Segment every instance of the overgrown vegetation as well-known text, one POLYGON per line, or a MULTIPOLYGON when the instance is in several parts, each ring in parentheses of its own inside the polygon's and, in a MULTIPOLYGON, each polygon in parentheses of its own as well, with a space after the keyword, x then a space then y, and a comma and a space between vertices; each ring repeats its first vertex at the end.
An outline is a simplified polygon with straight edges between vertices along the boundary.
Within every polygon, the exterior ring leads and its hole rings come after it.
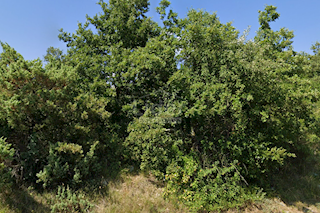
MULTIPOLYGON (((61 30, 60 38, 69 48, 66 54, 50 46, 44 59, 46 63, 40 60, 27 61, 8 44, 2 42, 3 51, 0 57, 0 186, 4 191, 14 185, 32 187, 40 193, 43 189, 59 193, 51 201, 51 212, 85 212, 92 209, 92 204, 84 197, 85 191, 101 188, 101 183, 117 176, 119 171, 126 167, 139 167, 140 171, 153 174, 164 186, 164 198, 181 202, 192 212, 207 212, 241 208, 266 196, 282 193, 284 189, 278 184, 286 171, 293 171, 295 162, 314 162, 318 164, 319 132, 319 96, 318 91, 320 44, 312 45, 313 55, 295 52, 292 46, 293 32, 283 28, 277 31, 271 30, 270 23, 277 20, 280 16, 274 6, 266 6, 265 10, 259 12, 260 27, 254 40, 247 40, 230 23, 222 24, 216 15, 202 11, 190 10, 186 18, 180 19, 176 13, 167 9, 170 4, 168 0, 162 0, 157 10, 163 22, 161 26, 146 16, 150 4, 147 0, 111 0, 107 3, 100 1, 102 13, 92 17, 87 17, 87 22, 78 25, 78 30, 71 34, 61 30), (94 33, 89 27, 95 27, 94 33)), ((151 205, 146 209, 131 210, 161 212, 164 207, 151 205)), ((109 206, 105 208, 119 213, 119 207, 109 206)), ((313 192, 314 202, 319 200, 319 193, 313 192)), ((111 200, 118 195, 114 194, 109 196, 111 200)), ((320 171, 313 167, 312 171, 320 171)))

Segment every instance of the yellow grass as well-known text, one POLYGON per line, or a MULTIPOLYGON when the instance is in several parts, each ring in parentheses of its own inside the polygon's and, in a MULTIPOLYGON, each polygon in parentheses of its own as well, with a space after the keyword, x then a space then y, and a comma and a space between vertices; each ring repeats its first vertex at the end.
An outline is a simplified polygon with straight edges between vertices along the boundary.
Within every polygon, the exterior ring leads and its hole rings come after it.
MULTIPOLYGON (((108 187, 97 192, 87 195, 87 199, 91 200, 94 206, 91 212, 96 213, 169 213, 180 213, 189 212, 187 208, 181 204, 175 201, 165 200, 162 195, 164 187, 151 176, 146 176, 142 174, 135 175, 131 174, 124 174, 122 177, 108 183, 108 187)), ((274 180, 278 182, 278 192, 271 197, 267 198, 262 201, 252 204, 239 210, 230 210, 226 213, 235 213, 239 212, 250 213, 300 213, 304 212, 315 213, 320 213, 320 201, 319 197, 320 193, 316 189, 320 184, 319 178, 312 175, 318 169, 307 167, 306 171, 294 174, 290 172, 286 177, 280 176, 274 180), (315 198, 310 200, 305 198, 315 198)), ((50 202, 54 201, 55 194, 51 192, 41 193, 37 193, 33 190, 29 189, 15 189, 8 192, 4 192, 0 193, 0 213, 27 213, 50 212, 50 202)))
POLYGON ((95 212, 100 213, 156 213, 161 212, 168 213, 175 212, 177 213, 188 212, 187 208, 182 206, 181 204, 176 203, 165 200, 162 196, 163 191, 162 187, 157 186, 155 178, 150 177, 146 177, 142 175, 136 175, 132 176, 127 176, 123 182, 119 183, 109 183, 109 195, 106 197, 101 199, 95 209, 95 212))

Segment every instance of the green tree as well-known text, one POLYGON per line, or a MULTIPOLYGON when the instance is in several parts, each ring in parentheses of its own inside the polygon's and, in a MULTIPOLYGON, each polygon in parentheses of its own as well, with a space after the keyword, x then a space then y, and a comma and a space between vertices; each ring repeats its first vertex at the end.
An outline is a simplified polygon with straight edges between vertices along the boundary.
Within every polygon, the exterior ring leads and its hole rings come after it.
POLYGON ((107 161, 115 157, 117 150, 112 144, 116 142, 112 132, 113 128, 109 121, 110 114, 105 108, 108 98, 98 97, 88 91, 84 91, 79 85, 79 77, 74 68, 63 64, 57 67, 49 64, 44 70, 41 60, 25 61, 22 56, 9 46, 2 43, 4 51, 0 57, 0 71, 1 75, 0 84, 0 118, 11 128, 6 134, 8 143, 12 144, 18 153, 15 157, 20 166, 20 179, 32 182, 41 182, 46 186, 54 186, 63 182, 76 185, 86 178, 94 177, 97 173, 101 172, 100 167, 107 161))
POLYGON ((158 102, 164 87, 170 76, 176 69, 175 51, 172 36, 168 36, 163 29, 145 15, 148 11, 149 3, 147 0, 135 0, 133 1, 122 0, 118 1, 100 2, 102 13, 93 17, 87 17, 87 22, 84 24, 79 24, 79 29, 72 35, 61 30, 60 39, 66 42, 69 48, 66 58, 69 65, 77 67, 77 73, 82 79, 81 83, 84 88, 95 82, 102 84, 107 83, 108 88, 94 91, 102 96, 112 97, 112 101, 106 104, 107 111, 112 112, 111 119, 118 127, 118 132, 124 139, 127 135, 126 131, 128 123, 136 116, 143 114, 146 105, 151 105, 158 102), (89 26, 93 27, 96 32, 92 31, 89 26))
MULTIPOLYGON (((269 182, 268 178, 289 158, 302 151, 308 127, 313 123, 312 104, 316 97, 309 82, 297 75, 303 71, 302 64, 291 49, 292 32, 283 29, 278 32, 271 31, 269 23, 279 17, 273 6, 267 6, 264 12, 260 12, 259 18, 261 25, 255 42, 239 40, 239 33, 230 23, 222 24, 216 15, 201 11, 190 10, 186 19, 180 19, 175 22, 171 20, 170 33, 176 40, 176 57, 180 67, 173 74, 167 83, 168 93, 163 99, 163 105, 145 113, 142 117, 133 121, 129 126, 130 133, 127 139, 127 144, 131 148, 134 158, 140 160, 142 169, 152 170, 160 177, 166 176, 168 195, 174 194, 196 211, 203 210, 212 211, 240 205, 246 200, 258 198, 255 187, 264 187, 269 182)), ((160 11, 164 13, 166 4, 160 11)))
POLYGON ((315 72, 315 75, 319 76, 320 70, 320 43, 318 42, 316 42, 316 43, 312 45, 311 50, 313 51, 314 55, 310 57, 311 62, 310 65, 311 63, 311 68, 313 72, 314 74, 315 72))
POLYGON ((216 15, 202 11, 190 10, 186 18, 181 19, 171 10, 167 10, 171 2, 162 0, 157 10, 163 23, 162 27, 146 16, 150 3, 146 0, 111 0, 107 3, 99 1, 103 13, 87 18, 86 23, 78 25, 77 31, 72 34, 61 31, 59 38, 65 42, 69 48, 66 54, 52 47, 48 48, 45 67, 41 60, 27 61, 7 44, 2 44, 4 51, 0 57, 0 132, 7 140, 0 139, 0 169, 6 174, 11 171, 9 162, 14 158, 20 167, 19 174, 24 180, 53 188, 64 182, 77 187, 92 177, 98 177, 103 168, 108 169, 128 163, 139 163, 141 170, 150 171, 166 182, 165 196, 175 196, 195 211, 213 211, 242 205, 247 201, 261 198, 261 187, 267 187, 273 174, 292 157, 303 157, 308 151, 306 144, 311 141, 310 136, 317 138, 317 118, 314 114, 314 105, 318 98, 315 84, 317 75, 318 43, 313 46, 314 56, 294 52, 292 45, 293 32, 283 28, 274 32, 269 25, 280 17, 274 6, 266 6, 265 11, 259 11, 260 26, 254 41, 245 41, 231 23, 222 24, 216 15), (17 152, 14 156, 11 147, 17 152))
POLYGON ((285 28, 282 28, 278 31, 273 31, 270 26, 270 22, 274 22, 280 17, 280 13, 276 12, 277 7, 271 5, 267 5, 264 11, 259 11, 259 19, 260 27, 255 38, 255 41, 260 44, 265 45, 270 45, 270 48, 275 49, 273 50, 281 51, 285 49, 292 49, 292 38, 294 37, 293 32, 285 28))

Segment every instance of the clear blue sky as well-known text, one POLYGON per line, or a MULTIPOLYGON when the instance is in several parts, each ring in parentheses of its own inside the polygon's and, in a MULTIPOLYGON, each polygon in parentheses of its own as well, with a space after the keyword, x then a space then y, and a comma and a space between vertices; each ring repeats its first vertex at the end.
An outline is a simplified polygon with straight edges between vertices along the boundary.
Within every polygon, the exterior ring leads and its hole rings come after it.
MULTIPOLYGON (((0 41, 6 42, 24 56, 24 58, 30 60, 38 58, 42 59, 46 52, 46 50, 49 46, 58 47, 62 49, 66 52, 65 44, 58 39, 59 29, 62 28, 68 32, 75 32, 78 22, 85 22, 87 13, 90 17, 101 12, 100 6, 96 4, 97 0, 18 0, 14 1, 10 0, 0 0, 0 41)), ((311 53, 310 48, 313 43, 320 40, 320 1, 314 0, 222 0, 171 0, 171 9, 178 13, 179 17, 185 17, 189 9, 202 9, 209 12, 216 12, 222 23, 231 22, 242 33, 248 26, 252 27, 248 38, 252 38, 259 26, 258 21, 258 10, 263 10, 265 5, 274 5, 278 7, 277 11, 281 14, 280 19, 270 26, 275 30, 284 27, 294 31, 295 36, 293 46, 296 51, 305 51, 311 53)), ((148 14, 156 21, 160 20, 155 10, 160 0, 151 0, 150 12, 148 14)))

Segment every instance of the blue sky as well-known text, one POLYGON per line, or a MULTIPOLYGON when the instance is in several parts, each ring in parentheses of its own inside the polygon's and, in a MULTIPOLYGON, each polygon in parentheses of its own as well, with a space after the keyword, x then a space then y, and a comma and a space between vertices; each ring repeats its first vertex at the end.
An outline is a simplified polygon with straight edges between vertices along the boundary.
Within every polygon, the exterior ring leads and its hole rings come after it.
MULTIPOLYGON (((38 58, 42 59, 46 52, 46 49, 51 46, 58 47, 66 52, 65 44, 58 39, 59 29, 62 28, 68 32, 75 32, 78 22, 85 22, 86 18, 86 14, 93 16, 101 11, 100 6, 96 4, 97 0, 18 0, 14 1, 10 0, 0 0, 0 41, 6 42, 24 56, 24 58, 30 60, 38 58)), ((310 48, 313 43, 320 40, 320 13, 318 12, 320 7, 320 1, 314 0, 224 0, 171 0, 171 9, 178 13, 179 17, 185 17, 189 9, 201 9, 211 13, 216 12, 222 23, 230 22, 242 33, 249 25, 251 28, 249 38, 252 38, 259 27, 258 18, 258 10, 263 10, 266 5, 274 5, 278 7, 278 11, 281 15, 279 20, 270 26, 275 30, 284 27, 294 31, 295 36, 293 46, 296 51, 303 51, 311 53, 310 48)), ((160 21, 155 9, 161 0, 150 0, 151 5, 149 15, 156 21, 160 21)))

